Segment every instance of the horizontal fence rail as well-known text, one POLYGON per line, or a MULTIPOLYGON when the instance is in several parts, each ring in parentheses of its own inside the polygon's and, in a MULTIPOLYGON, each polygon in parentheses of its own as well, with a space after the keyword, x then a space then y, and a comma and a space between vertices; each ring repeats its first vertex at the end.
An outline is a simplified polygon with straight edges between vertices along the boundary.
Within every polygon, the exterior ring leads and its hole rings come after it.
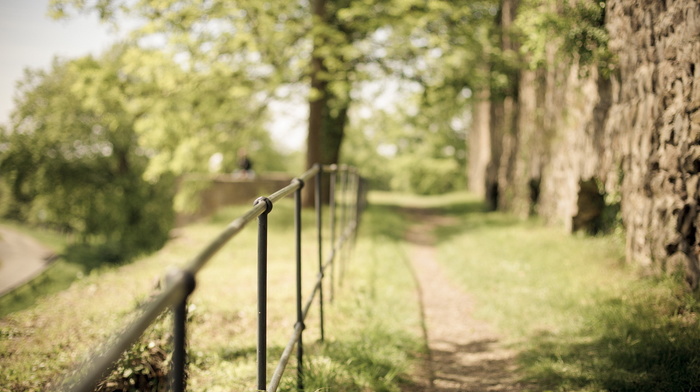
POLYGON ((107 377, 117 361, 163 313, 172 308, 173 314, 173 348, 170 375, 170 389, 177 392, 186 390, 187 353, 186 344, 187 299, 195 289, 197 274, 215 254, 248 224, 257 218, 258 222, 258 332, 257 355, 257 390, 276 391, 296 345, 297 351, 297 388, 303 390, 303 332, 306 327, 304 322, 316 298, 318 298, 320 338, 324 340, 324 301, 323 282, 328 270, 330 281, 330 300, 333 300, 335 286, 341 282, 344 269, 344 261, 356 237, 359 221, 366 202, 366 190, 364 182, 355 168, 344 165, 321 165, 317 164, 289 184, 268 196, 256 199, 252 208, 234 220, 182 268, 173 268, 165 273, 165 286, 143 308, 142 312, 114 341, 107 349, 96 353, 82 366, 73 373, 78 375, 65 380, 62 390, 80 392, 93 391, 100 381, 107 377), (267 385, 267 218, 277 201, 292 195, 294 199, 295 258, 296 272, 296 320, 291 336, 267 385), (314 204, 316 219, 318 274, 312 290, 304 304, 302 294, 302 253, 301 190, 314 180, 314 204), (330 248, 324 259, 323 238, 323 190, 328 192, 328 224, 330 248), (335 277, 336 263, 340 271, 340 277, 335 277))

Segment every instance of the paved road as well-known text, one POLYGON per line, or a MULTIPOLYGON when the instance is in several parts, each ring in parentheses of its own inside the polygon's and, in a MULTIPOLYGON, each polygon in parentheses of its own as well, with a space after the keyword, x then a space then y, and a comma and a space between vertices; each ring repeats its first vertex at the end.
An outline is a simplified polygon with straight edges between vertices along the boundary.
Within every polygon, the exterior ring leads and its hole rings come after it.
POLYGON ((27 282, 42 272, 50 263, 50 259, 54 252, 48 248, 29 236, 22 234, 3 226, 0 226, 0 296, 27 282))

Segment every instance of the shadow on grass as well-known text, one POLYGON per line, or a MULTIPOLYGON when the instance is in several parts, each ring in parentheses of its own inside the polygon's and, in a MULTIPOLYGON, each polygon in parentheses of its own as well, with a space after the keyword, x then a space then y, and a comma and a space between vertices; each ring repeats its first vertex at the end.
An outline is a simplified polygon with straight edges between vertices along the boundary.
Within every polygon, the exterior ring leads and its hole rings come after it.
POLYGON ((25 284, 0 297, 0 318, 14 312, 28 308, 35 304, 40 297, 58 292, 69 287, 71 283, 75 280, 80 269, 62 260, 58 260, 39 275, 25 284))
POLYGON ((122 249, 115 244, 103 243, 98 244, 76 244, 68 245, 61 256, 66 262, 73 264, 79 267, 83 273, 88 274, 95 269, 121 265, 129 262, 132 257, 124 254, 122 249))
POLYGON ((541 334, 531 339, 520 357, 520 362, 530 381, 546 390, 570 391, 575 390, 638 391, 700 391, 700 330, 695 299, 688 295, 669 298, 655 297, 639 290, 623 298, 612 298, 598 301, 586 316, 585 328, 569 333, 555 334, 541 334))
MULTIPOLYGON (((236 346, 223 346, 218 351, 218 355, 221 360, 229 362, 238 361, 238 360, 245 361, 255 360, 257 353, 257 346, 253 345, 251 346, 246 346, 242 347, 236 346)), ((271 362, 280 357, 283 352, 285 347, 281 346, 267 346, 267 357, 271 362)))
MULTIPOLYGON (((464 197, 444 199, 433 197, 426 197, 414 196, 408 199, 403 198, 391 199, 383 198, 378 201, 370 201, 369 208, 379 212, 375 214, 365 214, 369 219, 364 219, 359 229, 369 232, 373 236, 382 236, 395 241, 403 241, 407 225, 418 220, 425 220, 437 217, 457 217, 461 218, 474 214, 487 215, 483 202, 469 197, 465 193, 464 197), (374 220, 370 217, 381 217, 374 220)), ((438 229, 444 229, 446 234, 455 235, 462 231, 462 226, 461 222, 452 222, 444 227, 438 224, 438 229)))
MULTIPOLYGON (((521 347, 520 363, 531 389, 547 391, 700 391, 700 323, 698 313, 700 309, 696 295, 687 294, 681 282, 642 279, 623 289, 600 290, 591 305, 576 306, 574 318, 583 319, 576 329, 553 333, 538 333, 528 336, 521 347)), ((462 234, 486 234, 495 241, 523 241, 515 237, 541 225, 537 220, 523 220, 498 212, 487 212, 481 203, 466 199, 443 204, 422 202, 415 205, 386 201, 378 208, 391 208, 398 213, 404 211, 409 213, 407 219, 436 219, 427 229, 434 228, 438 241, 454 241, 462 234)), ((391 222, 378 222, 378 228, 391 222)))

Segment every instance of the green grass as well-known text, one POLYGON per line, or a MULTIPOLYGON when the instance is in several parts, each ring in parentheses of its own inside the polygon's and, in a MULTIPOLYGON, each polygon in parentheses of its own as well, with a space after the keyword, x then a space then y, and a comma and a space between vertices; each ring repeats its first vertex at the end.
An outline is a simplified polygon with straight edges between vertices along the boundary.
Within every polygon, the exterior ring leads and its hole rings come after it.
POLYGON ((43 272, 38 276, 26 284, 0 297, 0 317, 31 307, 42 297, 56 293, 69 287, 71 283, 83 275, 82 269, 74 264, 61 260, 57 260, 43 272))
POLYGON ((306 390, 361 391, 399 391, 400 385, 408 382, 406 375, 423 349, 420 326, 421 321, 413 278, 407 265, 407 257, 401 240, 405 224, 401 216, 389 209, 374 205, 365 216, 359 241, 336 302, 330 309, 328 325, 332 336, 326 344, 315 344, 311 350, 313 355, 306 368, 306 390))
MULTIPOLYGON (((84 273, 80 267, 64 260, 57 260, 46 270, 30 282, 0 297, 0 317, 29 307, 35 304, 37 300, 43 296, 56 293, 69 287, 71 283, 84 273)), ((2 224, 12 229, 30 236, 52 249, 59 254, 66 247, 66 237, 47 230, 32 228, 3 220, 2 224)))
MULTIPOLYGON (((413 360, 421 349, 418 311, 413 284, 400 238, 402 229, 401 218, 387 209, 373 208, 364 216, 365 222, 396 222, 389 233, 379 232, 369 223, 363 227, 351 260, 342 268, 344 279, 341 287, 335 287, 335 302, 326 306, 326 342, 319 342, 318 307, 312 308, 305 333, 305 384, 313 389, 398 391, 413 360)), ((39 298, 31 308, 9 314, 0 319, 0 391, 19 391, 53 389, 64 375, 88 353, 133 318, 167 267, 185 263, 231 220, 249 207, 226 209, 209 221, 188 226, 160 252, 131 264, 110 269, 94 270, 76 281, 66 290, 39 298)), ((198 275, 197 288, 190 300, 189 325, 190 372, 188 382, 191 389, 212 391, 251 390, 255 385, 256 317, 256 232, 254 222, 229 244, 198 275)), ((294 326, 294 259, 291 203, 285 201, 276 205, 269 219, 269 334, 268 375, 272 370, 294 326)), ((120 364, 111 378, 113 385, 123 385, 143 374, 161 377, 167 350, 168 317, 148 331, 120 364)), ((313 210, 304 212, 304 221, 309 227, 304 232, 304 296, 308 295, 317 272, 313 210)), ((282 390, 294 389, 296 374, 294 358, 286 371, 282 390)), ((327 301, 330 287, 326 284, 327 301)))
POLYGON ((117 265, 103 262, 95 258, 100 255, 86 246, 75 244, 74 239, 69 235, 64 235, 51 230, 19 224, 11 221, 1 221, 3 225, 33 238, 52 250, 57 255, 57 259, 45 270, 29 282, 0 297, 0 317, 31 307, 43 297, 58 293, 70 287, 73 282, 91 274, 97 274, 116 267, 117 265))
MULTIPOLYGON (((438 256, 456 282, 476 299, 476 316, 492 323, 519 354, 520 372, 534 391, 688 391, 700 389, 700 327, 697 298, 673 277, 662 279, 643 278, 630 266, 624 264, 622 239, 613 236, 601 237, 572 236, 533 220, 521 221, 503 213, 486 213, 478 200, 461 193, 430 197, 373 193, 351 261, 334 271, 336 279, 343 271, 342 285, 335 286, 335 300, 325 308, 325 342, 320 342, 318 307, 314 307, 305 325, 305 385, 309 391, 399 391, 425 350, 421 330, 420 312, 403 242, 404 221, 397 208, 426 208, 455 218, 448 225, 437 229, 438 256)), ((168 266, 185 263, 231 220, 248 207, 226 209, 208 221, 186 227, 162 251, 128 265, 85 273, 65 290, 39 297, 31 307, 0 317, 0 391, 50 390, 71 367, 134 316, 168 266)), ((190 389, 212 391, 253 390, 255 382, 255 223, 223 249, 199 275, 189 310, 190 389)), ((269 339, 269 375, 294 326, 292 213, 291 202, 277 203, 270 218, 269 339)), ((161 376, 167 355, 168 317, 149 331, 117 369, 111 381, 124 383, 147 370, 161 376)), ((304 223, 310 226, 304 233, 304 296, 309 294, 317 269, 313 210, 304 212, 304 223)), ((293 357, 282 381, 282 390, 293 390, 296 382, 296 363, 293 357)), ((330 287, 326 284, 325 295, 329 299, 330 287)))
POLYGON ((539 390, 576 391, 687 391, 700 389, 700 331, 697 297, 687 291, 678 278, 643 278, 630 266, 625 265, 622 239, 614 236, 592 237, 566 234, 556 229, 545 227, 535 220, 521 221, 502 213, 483 213, 466 196, 462 202, 446 206, 441 211, 459 217, 457 224, 438 230, 440 258, 455 278, 477 301, 477 316, 493 323, 520 353, 522 373, 539 390))

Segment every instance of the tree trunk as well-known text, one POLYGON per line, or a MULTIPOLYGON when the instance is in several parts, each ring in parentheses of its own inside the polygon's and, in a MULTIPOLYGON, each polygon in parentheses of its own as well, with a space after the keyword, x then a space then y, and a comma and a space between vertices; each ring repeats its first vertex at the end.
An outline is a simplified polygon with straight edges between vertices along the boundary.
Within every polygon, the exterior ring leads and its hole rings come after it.
POLYGON ((469 155, 468 156, 468 171, 467 175, 469 191, 481 197, 485 197, 486 193, 486 171, 488 163, 490 159, 490 138, 489 134, 490 116, 490 109, 489 93, 488 89, 484 88, 478 91, 476 95, 476 99, 473 105, 473 120, 471 129, 468 140, 469 155))
MULTIPOLYGON (((343 139, 350 99, 346 96, 342 97, 335 96, 328 88, 329 80, 328 72, 324 65, 324 58, 319 55, 320 48, 327 43, 323 36, 315 36, 312 62, 311 83, 312 93, 310 104, 307 143, 306 165, 308 169, 317 163, 324 165, 339 163, 340 158, 340 149, 343 139)), ((331 18, 327 13, 327 0, 313 0, 312 7, 314 23, 326 24, 331 18)), ((315 184, 308 184, 305 188, 303 205, 308 207, 314 205, 315 184)), ((322 202, 327 203, 329 199, 329 193, 326 188, 322 194, 322 202)), ((331 78, 337 81, 338 75, 332 75, 331 78)), ((325 181, 328 176, 324 176, 325 181)))
MULTIPOLYGON (((517 70, 506 64, 501 64, 500 71, 508 76, 509 80, 508 86, 498 89, 492 89, 491 94, 490 117, 490 160, 487 165, 486 172, 486 181, 485 197, 488 207, 493 210, 503 208, 508 208, 507 203, 510 199, 507 194, 508 184, 512 166, 512 153, 515 141, 514 134, 515 118, 517 111, 517 93, 516 89, 518 78, 517 70)), ((516 43, 511 39, 511 28, 515 18, 515 13, 517 6, 517 0, 502 0, 500 11, 497 22, 499 26, 501 51, 506 52, 517 52, 518 48, 516 43)))
MULTIPOLYGON (((327 109, 327 82, 321 77, 324 70, 323 59, 319 54, 319 50, 321 45, 320 38, 315 36, 313 40, 313 48, 311 66, 311 96, 309 102, 309 115, 307 141, 306 162, 306 167, 311 168, 314 164, 322 162, 322 139, 324 116, 327 109)), ((319 23, 321 24, 325 23, 326 17, 326 0, 312 0, 312 17, 314 21, 314 25, 319 23)), ((314 205, 315 184, 312 182, 305 185, 303 195, 303 206, 308 207, 314 205)))

